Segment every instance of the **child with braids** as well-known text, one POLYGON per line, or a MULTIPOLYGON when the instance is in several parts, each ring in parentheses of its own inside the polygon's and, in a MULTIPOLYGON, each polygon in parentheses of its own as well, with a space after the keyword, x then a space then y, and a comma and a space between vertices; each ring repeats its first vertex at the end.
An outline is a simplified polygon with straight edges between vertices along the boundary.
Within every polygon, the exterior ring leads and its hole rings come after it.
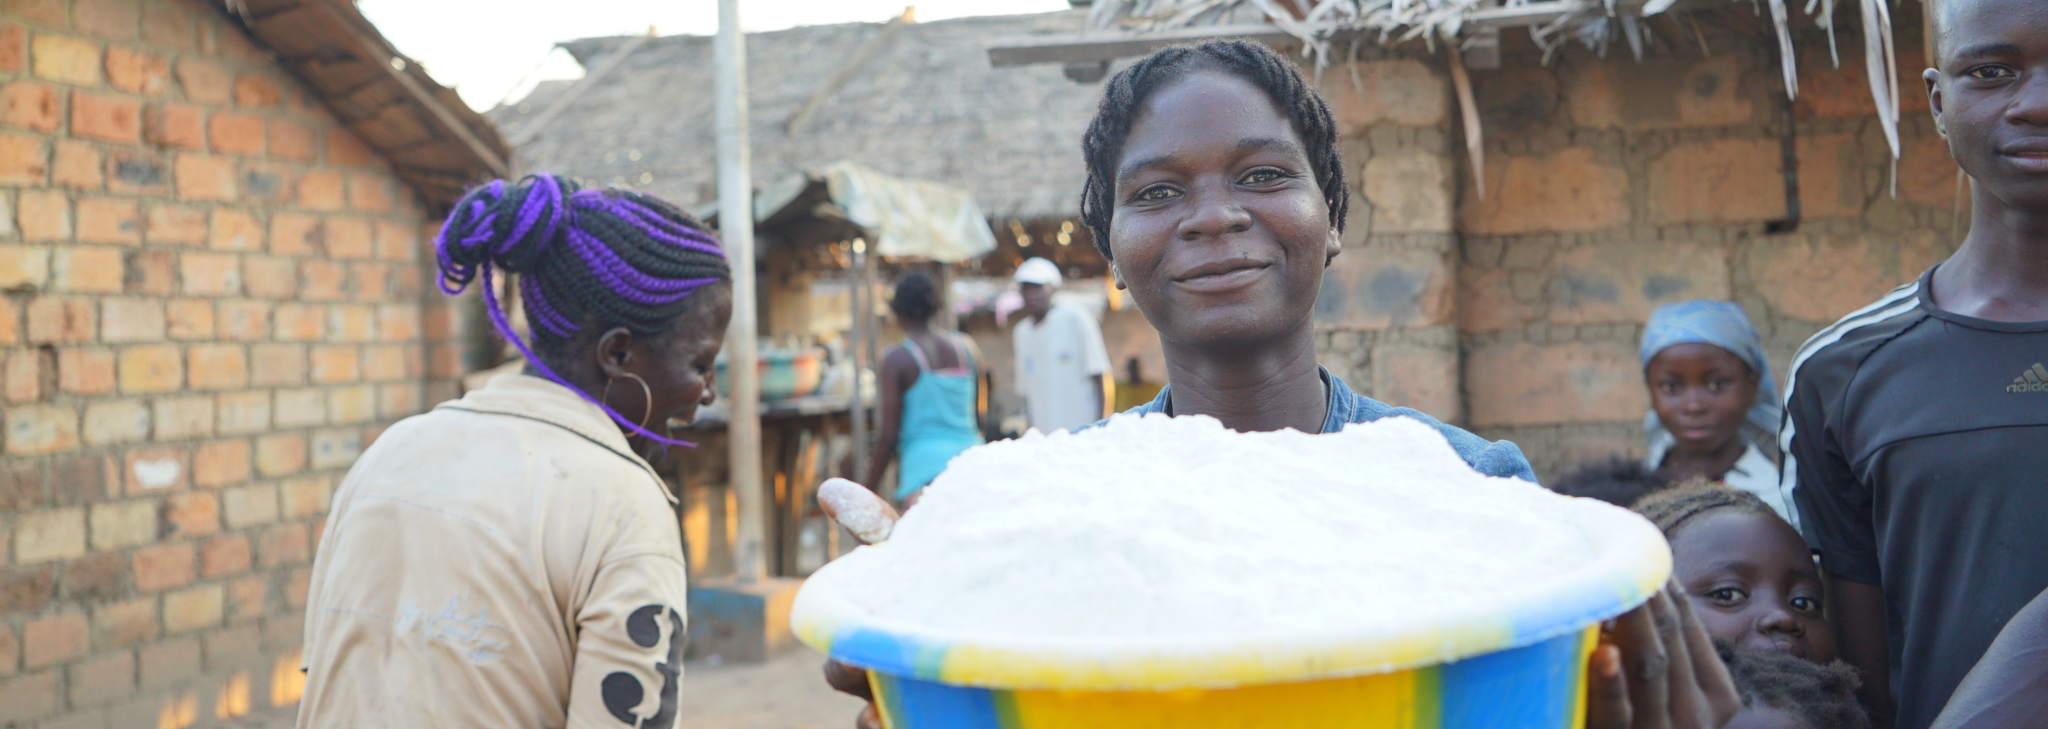
POLYGON ((729 269, 719 244, 698 222, 665 201, 623 190, 582 190, 557 176, 534 175, 517 182, 490 182, 459 200, 436 242, 442 289, 452 295, 476 283, 495 328, 527 357, 525 373, 502 375, 463 397, 391 426, 361 457, 337 489, 312 572, 304 640, 305 690, 298 727, 671 727, 676 716, 685 629, 686 572, 672 495, 648 462, 668 446, 690 446, 669 434, 671 421, 687 421, 713 398, 713 367, 730 315, 729 269), (533 331, 529 342, 510 327, 495 284, 512 275, 533 331))
POLYGON ((1709 634, 1745 649, 1781 651, 1817 663, 1831 663, 1837 658, 1832 630, 1823 611, 1823 592, 1819 572, 1801 535, 1755 493, 1719 484, 1697 481, 1650 494, 1633 507, 1663 530, 1672 548, 1675 576, 1709 634))
MULTIPOLYGON (((1490 442, 1411 409, 1394 407, 1361 395, 1316 362, 1314 308, 1328 263, 1343 251, 1339 240, 1350 199, 1334 121, 1325 103, 1290 60, 1255 42, 1217 41, 1162 49, 1124 69, 1107 83, 1097 114, 1081 141, 1087 170, 1080 209, 1117 282, 1160 335, 1169 382, 1154 401, 1131 412, 1210 415, 1236 431, 1332 432, 1352 423, 1404 415, 1436 428, 1472 467, 1490 475, 1536 479, 1515 444, 1490 442)), ((1685 603, 1661 593, 1647 605, 1622 617, 1595 654, 1589 684, 1589 727, 1717 728, 1734 714, 1737 701, 1724 669, 1685 603)), ((834 671, 838 686, 859 690, 858 678, 834 671)))

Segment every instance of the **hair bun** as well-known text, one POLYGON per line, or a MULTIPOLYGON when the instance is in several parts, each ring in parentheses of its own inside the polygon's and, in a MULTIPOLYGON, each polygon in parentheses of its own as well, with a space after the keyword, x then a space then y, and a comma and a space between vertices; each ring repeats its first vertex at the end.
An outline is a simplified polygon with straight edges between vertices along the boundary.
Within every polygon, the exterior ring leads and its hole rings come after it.
POLYGON ((577 190, 575 184, 551 174, 534 174, 513 183, 496 179, 471 191, 457 202, 435 241, 443 291, 456 294, 474 280, 480 267, 486 263, 511 273, 527 272, 546 246, 563 234, 573 213, 566 199, 577 190))

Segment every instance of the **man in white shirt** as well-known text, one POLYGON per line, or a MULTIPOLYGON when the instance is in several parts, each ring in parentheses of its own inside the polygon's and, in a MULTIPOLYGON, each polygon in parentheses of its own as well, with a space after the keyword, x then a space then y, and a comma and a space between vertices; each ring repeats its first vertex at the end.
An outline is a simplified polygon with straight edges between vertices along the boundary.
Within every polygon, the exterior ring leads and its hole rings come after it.
POLYGON ((1085 426, 1105 417, 1105 393, 1109 362, 1098 322, 1088 312, 1071 305, 1054 305, 1052 296, 1064 281, 1056 265, 1042 257, 1024 260, 1014 275, 1024 302, 1023 315, 1013 328, 1013 339, 1017 390, 1024 400, 1030 426, 1044 432, 1085 426))

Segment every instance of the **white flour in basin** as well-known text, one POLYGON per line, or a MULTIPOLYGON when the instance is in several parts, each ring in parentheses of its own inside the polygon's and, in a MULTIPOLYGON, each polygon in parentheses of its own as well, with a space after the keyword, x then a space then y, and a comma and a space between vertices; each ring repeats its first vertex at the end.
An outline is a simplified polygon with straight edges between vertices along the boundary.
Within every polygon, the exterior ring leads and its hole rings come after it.
POLYGON ((958 456, 879 547, 864 547, 828 567, 841 594, 878 617, 941 631, 1004 636, 1217 636, 1393 626, 1426 616, 1521 603, 1552 578, 1593 558, 1593 546, 1562 514, 1580 506, 1524 480, 1486 477, 1470 469, 1436 430, 1410 419, 1389 418, 1326 435, 1230 432, 1210 417, 1120 416, 1106 426, 1075 434, 1038 435, 977 447, 958 456))

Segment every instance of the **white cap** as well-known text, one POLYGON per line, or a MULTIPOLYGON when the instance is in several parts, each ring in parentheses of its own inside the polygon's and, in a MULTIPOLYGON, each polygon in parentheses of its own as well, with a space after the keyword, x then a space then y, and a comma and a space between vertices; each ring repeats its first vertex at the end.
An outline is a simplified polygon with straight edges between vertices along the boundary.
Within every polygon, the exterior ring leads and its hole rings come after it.
POLYGON ((1037 284, 1058 287, 1063 284, 1063 277, 1055 264, 1045 258, 1033 257, 1022 262, 1015 271, 1012 279, 1018 283, 1037 284))

